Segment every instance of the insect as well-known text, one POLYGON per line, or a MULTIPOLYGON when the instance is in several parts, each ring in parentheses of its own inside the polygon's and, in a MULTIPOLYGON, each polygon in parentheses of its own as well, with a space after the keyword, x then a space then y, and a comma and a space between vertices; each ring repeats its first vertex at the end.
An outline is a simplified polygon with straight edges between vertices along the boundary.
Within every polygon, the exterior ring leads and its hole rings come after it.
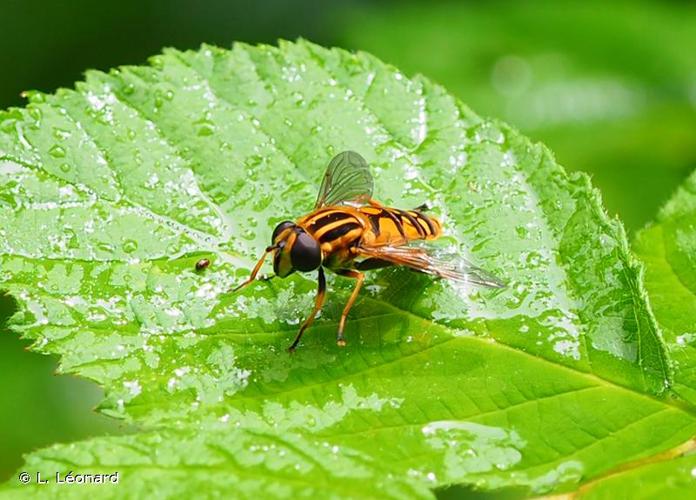
POLYGON ((408 211, 385 206, 372 199, 374 181, 366 161, 357 152, 345 151, 334 157, 330 162, 323 178, 313 211, 295 221, 283 221, 276 226, 272 234, 271 242, 251 272, 250 276, 232 291, 237 291, 254 281, 267 256, 272 253, 274 274, 282 279, 296 271, 307 272, 318 270, 318 288, 313 309, 303 323, 288 350, 292 352, 296 349, 306 329, 312 324, 317 313, 321 310, 326 294, 325 268, 339 275, 355 279, 356 283, 351 295, 343 310, 338 327, 336 341, 339 346, 346 346, 344 332, 347 316, 358 295, 364 280, 363 271, 391 266, 402 266, 446 279, 498 288, 504 286, 499 280, 462 259, 446 260, 438 258, 423 247, 408 244, 420 240, 435 240, 442 234, 441 224, 437 218, 425 214, 425 205, 408 211))
POLYGON ((197 271, 201 271, 207 268, 210 264, 210 260, 205 258, 198 260, 195 265, 195 270, 197 271))

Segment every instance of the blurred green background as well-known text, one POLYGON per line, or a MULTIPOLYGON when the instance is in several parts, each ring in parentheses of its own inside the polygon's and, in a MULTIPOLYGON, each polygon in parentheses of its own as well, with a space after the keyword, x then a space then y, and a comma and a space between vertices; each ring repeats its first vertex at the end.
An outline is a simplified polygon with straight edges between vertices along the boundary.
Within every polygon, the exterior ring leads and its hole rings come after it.
MULTIPOLYGON (((60 86, 71 86, 86 68, 106 69, 123 64, 140 64, 163 47, 196 48, 202 41, 228 47, 234 40, 272 43, 277 39, 303 37, 322 44, 369 51, 410 74, 420 72, 441 83, 480 114, 501 119, 517 127, 533 139, 546 143, 566 168, 591 173, 609 211, 620 216, 631 233, 645 224, 696 164, 696 4, 690 2, 421 2, 350 0, 334 1, 245 1, 121 0, 117 2, 6 0, 0 6, 0 108, 24 104, 19 92, 31 88, 49 92, 60 86)), ((10 476, 21 463, 21 454, 41 446, 124 429, 91 411, 101 394, 91 383, 66 376, 53 376, 55 360, 25 351, 25 344, 4 329, 0 337, 0 481, 10 476)), ((12 312, 11 300, 0 299, 0 319, 3 323, 12 312)))

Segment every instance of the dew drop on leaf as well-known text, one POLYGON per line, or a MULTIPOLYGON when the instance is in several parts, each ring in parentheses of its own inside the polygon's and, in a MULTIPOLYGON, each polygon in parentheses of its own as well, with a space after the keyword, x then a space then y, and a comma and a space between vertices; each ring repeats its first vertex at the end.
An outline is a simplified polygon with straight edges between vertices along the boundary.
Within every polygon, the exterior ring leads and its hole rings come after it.
POLYGON ((48 152, 51 156, 55 158, 62 158, 66 156, 66 151, 64 150, 66 149, 61 146, 56 144, 51 147, 48 152))
POLYGON ((134 240, 130 239, 126 239, 122 244, 122 248, 125 253, 132 253, 136 251, 138 247, 138 243, 134 240))

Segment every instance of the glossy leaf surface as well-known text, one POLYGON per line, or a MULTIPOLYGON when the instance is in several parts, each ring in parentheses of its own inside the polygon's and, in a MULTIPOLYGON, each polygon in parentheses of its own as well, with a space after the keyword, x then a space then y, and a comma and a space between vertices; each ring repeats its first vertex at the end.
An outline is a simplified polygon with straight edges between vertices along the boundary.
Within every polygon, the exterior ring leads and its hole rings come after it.
POLYGON ((645 282, 649 292, 652 308, 663 331, 665 341, 675 365, 675 383, 674 392, 692 403, 696 403, 696 172, 683 184, 659 214, 656 221, 637 235, 634 248, 646 265, 645 282))
MULTIPOLYGON (((230 51, 205 46, 198 52, 165 51, 146 67, 128 67, 106 74, 91 71, 75 90, 61 90, 54 96, 33 94, 29 106, 0 114, 0 281, 21 305, 14 326, 42 352, 59 354, 63 371, 88 377, 106 388, 102 411, 142 426, 140 433, 52 447, 29 456, 26 470, 122 473, 116 494, 191 493, 352 496, 431 496, 430 488, 463 483, 481 488, 521 487, 535 493, 569 490, 628 461, 648 457, 688 440, 696 428, 691 406, 668 397, 672 363, 649 311, 639 273, 619 223, 608 218, 586 176, 565 174, 548 151, 500 123, 483 120, 426 78, 411 79, 372 57, 298 42, 274 47, 236 46, 230 51), (346 349, 335 346, 336 323, 353 284, 342 278, 330 279, 328 305, 293 357, 284 352, 313 303, 313 275, 259 283, 231 295, 268 242, 275 223, 310 211, 327 162, 339 151, 356 150, 372 165, 377 199, 406 209, 428 201, 446 229, 441 245, 502 278, 508 286, 498 291, 461 287, 399 269, 373 272, 348 321, 346 349), (202 257, 212 260, 205 272, 195 272, 195 262, 202 257)), ((0 490, 11 496, 59 490, 11 481, 0 490)), ((94 488, 72 491, 86 497, 94 488)))

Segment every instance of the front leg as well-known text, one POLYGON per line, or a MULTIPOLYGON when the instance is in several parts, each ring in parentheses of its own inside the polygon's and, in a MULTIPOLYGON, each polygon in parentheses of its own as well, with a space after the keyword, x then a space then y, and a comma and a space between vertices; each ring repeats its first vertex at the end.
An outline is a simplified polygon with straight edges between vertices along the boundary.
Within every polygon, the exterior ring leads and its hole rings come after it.
POLYGON ((255 266, 251 272, 250 276, 232 290, 233 293, 245 287, 254 281, 268 254, 271 253, 277 249, 277 246, 270 246, 266 248, 264 253, 255 266))
POLYGON ((319 267, 318 272, 318 288, 315 300, 315 306, 310 314, 303 323, 294 341, 288 349, 290 353, 294 352, 297 347, 304 332, 313 322, 315 317, 319 310, 321 310, 325 298, 326 286, 326 281, 324 272, 322 267, 319 267))
POLYGON ((336 341, 338 346, 343 347, 347 344, 343 334, 348 313, 356 300, 364 280, 364 274, 358 271, 349 269, 336 270, 335 273, 343 276, 355 278, 357 281, 352 293, 343 311, 339 324, 336 341))

